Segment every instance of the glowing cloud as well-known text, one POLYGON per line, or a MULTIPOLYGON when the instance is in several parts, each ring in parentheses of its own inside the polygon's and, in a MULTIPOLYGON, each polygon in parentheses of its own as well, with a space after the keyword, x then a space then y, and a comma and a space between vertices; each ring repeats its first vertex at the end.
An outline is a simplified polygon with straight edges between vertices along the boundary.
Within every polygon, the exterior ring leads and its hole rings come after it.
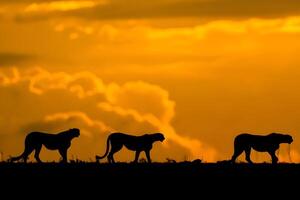
POLYGON ((169 98, 168 92, 157 86, 155 86, 142 82, 136 82, 132 83, 127 83, 122 86, 115 87, 109 91, 107 96, 108 102, 102 102, 98 104, 98 107, 106 111, 115 113, 121 116, 129 116, 138 122, 146 122, 157 128, 161 132, 165 133, 167 138, 173 141, 191 151, 193 158, 203 158, 207 161, 216 161, 217 152, 212 148, 203 144, 203 143, 198 140, 182 136, 176 132, 174 128, 171 124, 171 122, 175 114, 175 102, 171 101, 169 98), (158 104, 159 108, 155 109, 158 104), (140 104, 141 107, 137 106, 140 104), (154 111, 156 110, 160 113, 154 111))
POLYGON ((52 1, 54 2, 42 3, 33 3, 28 6, 25 8, 25 12, 43 12, 62 11, 66 11, 79 9, 86 8, 91 8, 99 4, 103 4, 107 3, 104 1, 100 1, 96 3, 97 2, 91 1, 52 1))
MULTIPOLYGON (((96 120, 91 119, 87 114, 79 111, 74 111, 72 112, 65 112, 52 114, 45 116, 44 120, 46 123, 50 122, 65 121, 74 120, 74 119, 82 121, 84 124, 91 128, 96 128, 100 130, 98 131, 105 132, 111 132, 113 129, 107 126, 104 122, 96 120)), ((88 132, 87 136, 91 136, 92 134, 88 132)), ((87 133, 87 131, 83 132, 86 133, 87 133)))
MULTIPOLYGON (((18 84, 20 82, 27 82, 29 91, 34 94, 38 95, 42 95, 51 90, 64 90, 74 94, 80 99, 97 95, 102 95, 106 101, 100 101, 97 106, 100 110, 113 113, 120 117, 132 117, 137 123, 145 122, 156 128, 158 131, 163 132, 168 140, 171 140, 190 151, 193 158, 202 158, 207 161, 212 161, 216 160, 216 151, 212 148, 203 144, 198 140, 182 136, 177 133, 171 124, 173 118, 175 114, 175 102, 169 99, 169 95, 167 91, 158 86, 141 81, 135 82, 128 82, 123 85, 119 85, 115 83, 106 84, 97 76, 89 72, 81 72, 73 74, 69 74, 64 72, 60 72, 52 73, 41 68, 35 68, 21 72, 17 69, 13 69, 13 75, 10 77, 4 74, 0 73, 3 86, 18 84)), ((74 118, 84 122, 88 126, 96 127, 102 131, 111 131, 113 130, 104 123, 90 118, 85 113, 79 111, 65 112, 48 115, 43 119, 47 122, 66 121, 74 118)))

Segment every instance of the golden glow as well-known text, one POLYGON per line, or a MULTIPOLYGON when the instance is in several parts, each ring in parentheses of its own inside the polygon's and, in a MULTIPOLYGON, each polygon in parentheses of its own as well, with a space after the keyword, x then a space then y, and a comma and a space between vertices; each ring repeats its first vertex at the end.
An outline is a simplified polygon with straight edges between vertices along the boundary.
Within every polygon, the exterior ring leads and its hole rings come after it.
MULTIPOLYGON (((45 119, 45 123, 61 121, 65 121, 69 120, 73 118, 79 118, 79 120, 83 121, 88 127, 92 127, 98 129, 100 129, 100 131, 107 132, 112 131, 112 129, 100 121, 93 120, 86 115, 85 113, 81 112, 67 112, 65 113, 56 113, 51 115, 45 116, 44 121, 45 119)), ((94 134, 85 130, 84 131, 80 131, 85 135, 90 137, 94 134)))
POLYGON ((65 11, 74 10, 82 8, 88 8, 96 6, 98 4, 104 4, 107 2, 103 1, 97 1, 97 3, 93 1, 52 1, 54 2, 44 3, 33 3, 29 5, 25 8, 25 12, 42 12, 61 11, 65 11))
MULTIPOLYGON (((165 0, 152 3, 132 0, 129 13, 123 6, 125 1, 57 1, 40 3, 6 4, 0 7, 0 106, 1 110, 0 123, 0 150, 12 155, 21 152, 25 132, 35 130, 54 132, 72 127, 78 127, 83 131, 82 138, 74 143, 72 154, 87 160, 104 150, 106 137, 111 131, 116 131, 140 134, 159 131, 165 133, 167 141, 154 147, 153 158, 164 162, 166 157, 179 160, 200 158, 206 161, 229 159, 232 153, 233 137, 242 132, 265 134, 272 132, 290 133, 296 139, 291 146, 291 158, 294 163, 300 161, 300 142, 298 138, 300 131, 300 97, 299 92, 300 60, 299 56, 300 44, 300 14, 295 13, 291 3, 291 15, 288 8, 284 13, 273 13, 270 5, 269 16, 256 12, 245 16, 235 12, 230 17, 225 10, 212 16, 206 16, 195 13, 187 4, 187 12, 178 12, 179 4, 170 10, 170 17, 157 8, 161 5, 170 4, 175 1, 165 0), (147 13, 150 5, 153 12, 147 13), (9 145, 13 143, 21 146, 9 145)), ((279 153, 280 161, 291 162, 284 145, 279 153)), ((253 153, 253 159, 260 162, 270 158, 253 153)), ((132 155, 127 152, 119 156, 124 160, 132 160, 132 155)), ((218 1, 206 1, 218 5, 218 1)), ((183 0, 176 3, 186 4, 183 0)), ((54 159, 46 153, 48 159, 54 159)))

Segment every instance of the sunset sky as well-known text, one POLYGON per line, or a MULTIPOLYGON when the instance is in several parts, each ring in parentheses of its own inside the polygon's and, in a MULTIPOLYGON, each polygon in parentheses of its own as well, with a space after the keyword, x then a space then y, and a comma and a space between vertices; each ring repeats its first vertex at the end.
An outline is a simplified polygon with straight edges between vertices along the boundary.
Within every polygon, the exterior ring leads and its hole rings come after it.
MULTIPOLYGON (((115 131, 141 135, 145 133, 160 132, 164 133, 167 140, 161 144, 156 142, 151 156, 154 161, 165 161, 167 157, 180 161, 185 160, 202 159, 207 162, 229 159, 233 152, 233 138, 240 133, 267 134, 273 132, 290 134, 295 138, 290 148, 292 162, 300 162, 300 0, 153 0, 149 1, 133 0, 81 0, 77 1, 25 0, 0 0, 0 149, 6 159, 9 155, 17 155, 23 151, 25 135, 32 131, 42 131, 52 133, 75 127, 80 128, 82 133, 79 139, 74 139, 69 154, 70 159, 94 160, 95 154, 104 154, 108 134, 115 131)), ((45 161, 58 160, 59 154, 42 149, 41 159, 45 161)), ((134 160, 134 153, 124 150, 115 156, 118 161, 134 160)), ((279 154, 281 162, 289 162, 288 145, 282 145, 279 154)), ((264 154, 252 152, 253 161, 271 161, 264 154)), ((244 155, 238 159, 244 161, 244 155)))

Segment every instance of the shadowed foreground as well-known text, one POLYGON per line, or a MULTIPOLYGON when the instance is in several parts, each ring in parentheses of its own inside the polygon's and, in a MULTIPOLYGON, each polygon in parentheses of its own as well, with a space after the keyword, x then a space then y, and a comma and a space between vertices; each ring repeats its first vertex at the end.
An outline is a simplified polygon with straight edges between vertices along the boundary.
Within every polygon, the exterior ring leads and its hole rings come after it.
POLYGON ((112 179, 124 178, 137 179, 153 179, 160 178, 161 180, 173 178, 194 178, 203 180, 216 178, 225 179, 247 179, 258 178, 268 180, 272 178, 284 178, 300 180, 300 164, 279 164, 275 165, 269 164, 253 164, 255 165, 243 164, 215 163, 201 163, 184 162, 180 163, 154 163, 150 164, 144 163, 133 164, 125 163, 110 164, 88 163, 70 163, 66 164, 60 163, 30 163, 26 164, 22 163, 0 163, 0 178, 11 178, 20 179, 28 177, 33 178, 45 178, 49 179, 54 178, 87 178, 112 179))
POLYGON ((32 195, 35 191, 39 191, 48 195, 53 194, 61 193, 75 196, 81 194, 93 196, 98 193, 113 196, 119 196, 129 198, 136 196, 136 191, 143 193, 143 195, 155 197, 163 195, 169 198, 176 198, 180 195, 184 195, 187 200, 199 195, 203 196, 207 195, 212 196, 224 195, 230 198, 237 195, 237 191, 241 192, 244 196, 252 195, 253 197, 265 195, 269 198, 281 194, 287 197, 287 195, 293 196, 298 190, 298 183, 300 179, 300 164, 279 164, 275 165, 267 164, 259 164, 251 165, 247 164, 209 163, 199 163, 185 162, 183 163, 156 163, 148 164, 144 163, 132 164, 123 163, 111 164, 87 163, 70 163, 66 164, 52 163, 30 163, 26 164, 22 163, 0 163, 0 178, 6 189, 23 189, 28 196, 32 195), (48 193, 50 188, 53 193, 48 193), (108 191, 117 191, 112 193, 108 191))

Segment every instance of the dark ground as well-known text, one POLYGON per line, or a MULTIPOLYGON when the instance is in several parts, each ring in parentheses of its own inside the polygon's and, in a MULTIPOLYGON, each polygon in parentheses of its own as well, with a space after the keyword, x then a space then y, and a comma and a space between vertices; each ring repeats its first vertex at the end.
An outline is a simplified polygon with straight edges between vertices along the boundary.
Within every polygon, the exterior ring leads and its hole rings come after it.
POLYGON ((280 193, 294 195, 293 191, 300 194, 300 164, 279 164, 275 165, 267 164, 256 164, 252 165, 246 164, 212 163, 200 163, 184 162, 182 163, 158 163, 148 164, 144 163, 136 164, 119 163, 115 164, 83 163, 70 163, 66 164, 54 163, 42 163, 44 164, 32 163, 27 164, 21 163, 0 163, 0 178, 1 182, 5 182, 7 187, 28 187, 28 190, 38 187, 49 187, 60 189, 71 186, 72 189, 64 191, 68 191, 72 193, 82 191, 84 187, 88 188, 85 194, 102 193, 112 189, 118 191, 114 194, 120 195, 119 191, 130 191, 141 190, 150 195, 163 192, 172 195, 179 193, 190 194, 199 194, 219 195, 224 189, 229 197, 238 191, 247 196, 252 195, 261 195, 265 193, 276 196, 280 193))
POLYGON ((25 177, 36 178, 56 178, 60 177, 67 178, 109 178, 128 178, 139 179, 159 177, 163 179, 176 178, 189 178, 194 179, 220 178, 225 179, 230 178, 234 179, 259 178, 279 178, 298 179, 300 182, 300 164, 278 164, 274 165, 270 164, 250 164, 208 163, 194 163, 190 162, 172 163, 151 163, 153 164, 141 163, 136 164, 130 163, 118 163, 114 164, 102 163, 90 163, 69 163, 65 164, 61 163, 26 163, 0 163, 0 178, 14 178, 16 179, 25 177))

